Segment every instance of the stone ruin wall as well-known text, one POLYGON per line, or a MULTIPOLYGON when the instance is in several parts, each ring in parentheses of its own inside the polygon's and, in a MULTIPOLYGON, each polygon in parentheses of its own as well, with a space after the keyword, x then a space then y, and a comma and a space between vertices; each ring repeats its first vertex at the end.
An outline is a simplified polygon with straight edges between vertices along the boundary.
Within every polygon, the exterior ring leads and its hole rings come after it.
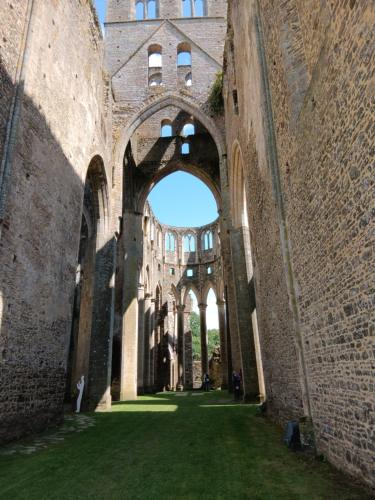
POLYGON ((14 137, 13 160, 8 166, 8 183, 1 185, 6 196, 4 218, 1 222, 0 287, 0 378, 1 382, 0 409, 0 441, 11 439, 45 426, 50 420, 61 417, 64 391, 67 351, 70 334, 72 307, 81 220, 84 181, 90 160, 99 153, 108 167, 108 146, 111 140, 109 104, 106 100, 107 86, 103 71, 103 50, 100 29, 90 3, 61 0, 55 1, 53 10, 49 2, 34 0, 30 19, 26 19, 26 10, 32 2, 5 2, 1 10, 1 95, 5 91, 1 109, 0 148, 4 143, 4 125, 9 115, 9 102, 15 94, 16 62, 26 60, 21 75, 24 86, 16 102, 19 115, 14 137), (30 21, 28 35, 22 40, 20 34, 25 30, 30 21))
POLYGON ((271 150, 267 141, 267 108, 263 99, 262 62, 266 61, 276 140, 279 172, 292 260, 292 269, 305 357, 311 408, 318 450, 338 467, 374 485, 375 472, 373 459, 375 451, 373 430, 375 422, 374 359, 374 289, 372 285, 374 272, 374 179, 373 158, 374 128, 373 124, 374 62, 373 29, 375 17, 372 1, 307 2, 291 0, 280 3, 262 0, 260 4, 264 39, 264 61, 256 33, 257 10, 254 2, 239 2, 233 5, 227 50, 227 117, 228 149, 237 138, 243 153, 248 185, 250 222, 256 279, 257 305, 267 392, 273 414, 279 419, 295 418, 301 410, 298 365, 293 339, 296 334, 287 300, 286 276, 281 256, 276 209, 276 197, 270 164, 271 150), (239 116, 233 110, 232 92, 235 88, 238 93, 239 116))

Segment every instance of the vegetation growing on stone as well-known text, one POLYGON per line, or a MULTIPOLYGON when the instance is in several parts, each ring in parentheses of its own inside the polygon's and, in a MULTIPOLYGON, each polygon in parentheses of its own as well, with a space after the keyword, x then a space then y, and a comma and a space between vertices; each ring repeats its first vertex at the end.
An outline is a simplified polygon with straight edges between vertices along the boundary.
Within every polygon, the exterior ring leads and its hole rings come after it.
POLYGON ((223 72, 221 71, 216 74, 216 78, 212 86, 210 95, 208 100, 212 111, 217 114, 223 114, 224 110, 223 87, 223 72))

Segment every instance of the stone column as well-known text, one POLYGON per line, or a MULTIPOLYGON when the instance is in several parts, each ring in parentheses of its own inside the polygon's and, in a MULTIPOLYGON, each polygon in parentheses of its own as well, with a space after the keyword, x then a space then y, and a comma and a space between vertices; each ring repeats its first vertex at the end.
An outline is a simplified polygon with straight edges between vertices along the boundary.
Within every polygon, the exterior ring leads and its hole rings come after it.
POLYGON ((251 258, 246 258, 246 254, 250 251, 245 242, 249 241, 248 228, 242 226, 236 229, 232 229, 231 234, 232 265, 233 273, 233 279, 235 284, 236 310, 240 344, 244 400, 249 401, 253 400, 259 395, 259 389, 253 330, 252 324, 251 311, 249 310, 251 299, 249 288, 249 275, 251 272, 251 258))
POLYGON ((138 214, 130 212, 125 212, 123 222, 126 229, 123 234, 124 240, 124 277, 123 300, 122 344, 121 369, 120 400, 133 400, 137 398, 137 360, 138 338, 138 270, 142 257, 142 214, 138 214))
POLYGON ((232 339, 230 327, 231 327, 229 307, 228 294, 228 288, 225 284, 224 291, 225 300, 227 307, 225 308, 226 318, 226 337, 227 345, 226 343, 227 349, 227 364, 228 384, 228 388, 229 392, 233 392, 232 374, 233 370, 232 355, 232 350, 231 339, 232 339))
POLYGON ((154 390, 155 380, 155 368, 156 354, 155 331, 156 326, 155 307, 155 299, 151 299, 150 308, 150 325, 149 348, 150 355, 149 364, 149 386, 150 390, 154 390))
POLYGON ((217 301, 219 322, 220 346, 221 361, 222 375, 222 389, 228 389, 228 359, 226 327, 226 309, 225 303, 222 299, 217 301))
POLYGON ((147 293, 144 300, 144 377, 143 375, 144 383, 144 390, 149 393, 151 384, 150 381, 150 355, 151 347, 150 343, 151 339, 151 294, 147 293))
POLYGON ((201 303, 199 304, 200 318, 200 323, 201 345, 201 351, 202 375, 208 373, 209 369, 208 356, 208 344, 207 331, 206 314, 207 304, 201 303))
POLYGON ((140 284, 138 288, 138 349, 137 358, 138 356, 137 365, 137 393, 141 395, 144 391, 144 368, 145 338, 145 307, 144 290, 144 286, 140 284))
POLYGON ((89 362, 89 378, 87 386, 89 409, 107 409, 111 407, 111 380, 112 358, 113 325, 114 321, 114 280, 116 261, 116 243, 114 237, 104 244, 102 248, 97 252, 95 266, 95 277, 92 318, 91 327, 91 336, 89 362))
POLYGON ((177 305, 177 312, 178 316, 177 321, 177 347, 178 369, 178 380, 177 384, 178 388, 182 390, 184 385, 184 313, 185 305, 177 305))
POLYGON ((190 325, 190 312, 185 309, 184 314, 184 387, 187 389, 193 389, 193 373, 192 340, 192 335, 190 325))
POLYGON ((220 160, 220 171, 221 187, 222 205, 220 215, 220 229, 221 251, 224 280, 226 284, 226 304, 227 326, 227 340, 228 366, 229 377, 228 378, 229 387, 231 390, 231 384, 232 370, 239 371, 241 367, 241 353, 237 317, 237 312, 235 294, 234 273, 233 275, 230 237, 231 219, 231 208, 228 175, 227 158, 224 153, 220 160))

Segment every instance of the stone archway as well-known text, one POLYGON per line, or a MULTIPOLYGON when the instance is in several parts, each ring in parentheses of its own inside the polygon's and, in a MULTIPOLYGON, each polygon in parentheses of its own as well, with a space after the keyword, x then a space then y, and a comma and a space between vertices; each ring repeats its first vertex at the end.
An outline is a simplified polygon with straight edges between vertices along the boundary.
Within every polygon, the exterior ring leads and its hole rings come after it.
POLYGON ((66 397, 68 401, 75 392, 75 385, 81 376, 85 376, 84 406, 94 409, 98 407, 107 407, 111 405, 110 386, 110 377, 112 354, 112 337, 113 331, 112 320, 114 263, 115 243, 109 232, 109 207, 106 176, 103 161, 100 156, 95 156, 91 161, 88 168, 84 188, 84 194, 80 242, 76 278, 76 285, 68 365, 68 379, 66 397))

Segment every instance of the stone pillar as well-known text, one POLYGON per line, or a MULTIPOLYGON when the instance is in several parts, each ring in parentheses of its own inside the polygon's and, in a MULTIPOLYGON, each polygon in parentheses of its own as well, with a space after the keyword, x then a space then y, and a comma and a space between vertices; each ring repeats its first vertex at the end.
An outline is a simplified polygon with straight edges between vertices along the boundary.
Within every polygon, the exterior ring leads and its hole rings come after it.
POLYGON ((230 326, 231 324, 229 316, 230 312, 229 313, 228 290, 227 284, 225 285, 224 290, 225 301, 227 306, 225 309, 226 317, 226 324, 227 358, 227 366, 228 388, 229 392, 233 392, 233 388, 232 373, 233 372, 232 355, 231 335, 230 326))
POLYGON ((231 215, 230 191, 229 190, 228 175, 227 158, 224 153, 220 160, 220 170, 221 188, 222 204, 220 216, 220 230, 221 252, 224 280, 226 284, 226 292, 227 338, 228 368, 229 378, 228 376, 229 389, 231 389, 232 370, 239 371, 241 367, 241 353, 236 308, 234 276, 232 266, 231 245, 230 241, 231 215))
POLYGON ((144 286, 140 284, 138 288, 138 349, 137 372, 137 393, 141 395, 144 391, 144 368, 145 338, 145 307, 144 290, 144 286))
POLYGON ((149 360, 149 386, 151 392, 154 389, 155 383, 155 371, 156 353, 155 330, 156 326, 155 307, 155 299, 151 299, 150 304, 150 326, 149 347, 149 351, 150 355, 149 360))
POLYGON ((185 309, 184 314, 184 389, 193 389, 193 363, 192 340, 192 335, 190 325, 190 312, 185 309))
POLYGON ((228 389, 228 355, 227 346, 226 323, 226 308, 225 303, 222 299, 217 301, 219 322, 220 346, 221 361, 222 375, 222 389, 228 389))
POLYGON ((142 214, 138 214, 130 212, 125 212, 123 222, 126 229, 123 234, 124 240, 124 277, 123 300, 122 344, 121 369, 120 400, 133 400, 137 398, 137 360, 138 338, 138 270, 142 257, 142 214))
POLYGON ((185 305, 177 305, 177 312, 178 316, 177 321, 177 348, 178 370, 178 379, 177 383, 178 389, 183 389, 184 383, 184 313, 185 305))
POLYGON ((150 389, 150 354, 151 348, 150 344, 151 330, 151 294, 147 293, 144 300, 144 374, 143 378, 144 382, 144 391, 149 393, 150 389))
POLYGON ((201 351, 202 375, 209 372, 208 351, 207 327, 206 318, 206 314, 207 304, 199 303, 200 319, 200 323, 201 345, 201 351))
POLYGON ((250 241, 247 228, 243 226, 231 231, 231 240, 232 260, 233 278, 235 285, 236 311, 239 335, 241 355, 242 375, 244 398, 245 401, 250 401, 255 399, 259 393, 259 389, 256 357, 255 353, 254 336, 250 307, 251 298, 249 290, 249 275, 251 272, 251 258, 246 258, 246 254, 250 251, 245 242, 250 241))
POLYGON ((107 409, 111 407, 111 391, 112 347, 114 319, 114 280, 116 261, 116 243, 114 238, 105 243, 97 252, 95 266, 95 276, 91 330, 91 336, 89 362, 89 378, 87 386, 89 409, 107 409))

